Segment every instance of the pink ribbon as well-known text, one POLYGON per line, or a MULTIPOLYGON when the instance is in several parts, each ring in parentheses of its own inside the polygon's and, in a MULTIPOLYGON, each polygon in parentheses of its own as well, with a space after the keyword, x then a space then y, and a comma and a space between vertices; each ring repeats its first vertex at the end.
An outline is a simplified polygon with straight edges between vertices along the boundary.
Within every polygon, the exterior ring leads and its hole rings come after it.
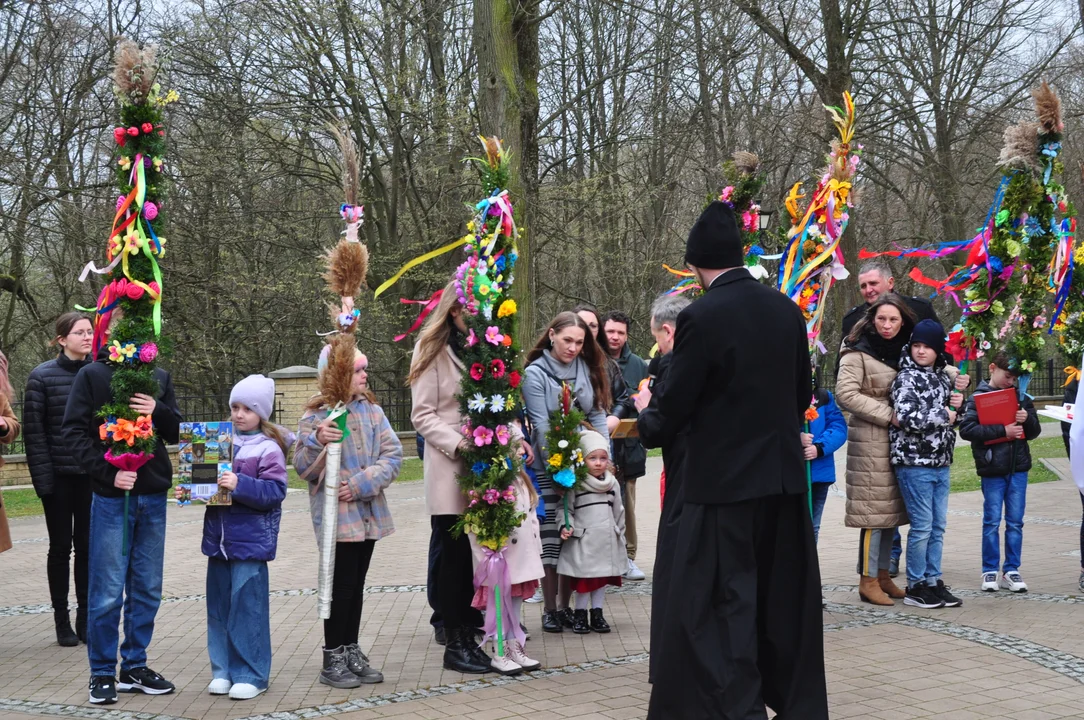
POLYGON ((487 548, 482 548, 484 557, 476 569, 474 575, 474 584, 476 588, 486 588, 486 610, 483 630, 485 634, 483 641, 496 638, 498 620, 501 622, 505 631, 505 642, 513 638, 522 646, 526 638, 518 620, 512 612, 510 571, 502 550, 495 552, 487 548), (501 618, 498 619, 496 609, 496 591, 499 587, 501 595, 501 618))
POLYGON ((423 304, 424 306, 418 317, 407 331, 407 332, 394 337, 394 341, 398 342, 414 332, 420 327, 428 316, 435 308, 441 299, 443 292, 443 287, 434 293, 429 300, 414 300, 403 298, 399 299, 402 304, 423 304))

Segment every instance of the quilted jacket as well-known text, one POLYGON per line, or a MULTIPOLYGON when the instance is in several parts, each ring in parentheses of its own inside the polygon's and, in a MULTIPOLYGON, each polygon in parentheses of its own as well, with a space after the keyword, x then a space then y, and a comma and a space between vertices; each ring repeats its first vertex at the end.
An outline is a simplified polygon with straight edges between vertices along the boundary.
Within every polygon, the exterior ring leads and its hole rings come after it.
POLYGON ((835 391, 836 400, 840 407, 849 412, 846 476, 846 500, 845 523, 848 527, 871 528, 893 528, 910 523, 890 460, 889 428, 893 414, 889 393, 898 371, 862 350, 860 346, 843 348, 835 391))

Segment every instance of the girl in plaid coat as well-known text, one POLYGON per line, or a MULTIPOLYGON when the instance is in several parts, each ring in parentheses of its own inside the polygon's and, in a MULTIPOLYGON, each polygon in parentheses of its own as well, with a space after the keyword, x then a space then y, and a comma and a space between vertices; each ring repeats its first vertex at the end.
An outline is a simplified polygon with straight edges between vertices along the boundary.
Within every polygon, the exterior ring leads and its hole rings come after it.
MULTIPOLYGON (((384 413, 367 387, 367 358, 357 351, 354 366, 354 399, 347 407, 347 436, 342 444, 337 537, 330 618, 324 621, 324 666, 319 679, 321 683, 340 688, 354 688, 363 684, 383 682, 383 675, 372 666, 358 644, 365 581, 376 541, 395 531, 384 492, 398 476, 402 462, 402 446, 384 413)), ((326 444, 342 440, 342 434, 333 423, 326 420, 327 410, 320 397, 314 399, 300 423, 293 464, 300 476, 309 482, 311 515, 317 539, 321 534, 326 444)))

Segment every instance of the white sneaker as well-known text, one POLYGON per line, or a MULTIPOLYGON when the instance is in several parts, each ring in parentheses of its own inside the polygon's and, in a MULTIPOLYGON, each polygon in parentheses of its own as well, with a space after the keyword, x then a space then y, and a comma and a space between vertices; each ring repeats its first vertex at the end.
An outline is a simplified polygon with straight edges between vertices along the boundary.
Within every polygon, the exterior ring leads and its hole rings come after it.
POLYGON ((526 604, 527 603, 535 604, 543 602, 544 598, 543 593, 541 586, 539 586, 532 597, 525 600, 526 604))
POLYGON ((491 646, 492 651, 491 658, 491 669, 502 675, 511 676, 517 675, 523 673, 523 667, 521 666, 511 658, 510 648, 511 642, 505 642, 505 655, 501 656, 497 655, 495 646, 491 646))
POLYGON ((998 575, 995 571, 989 573, 985 573, 981 576, 982 578, 981 590, 985 592, 996 592, 999 590, 998 575))
POLYGON ((638 567, 632 559, 628 559, 628 568, 624 576, 627 579, 633 581, 642 581, 646 577, 642 570, 638 567))
POLYGON ((254 698, 266 691, 266 687, 262 689, 248 683, 236 683, 229 689, 229 698, 236 700, 245 700, 254 698))
POLYGON ((1028 591, 1028 587, 1019 573, 1014 571, 1002 574, 1002 586, 1014 593, 1022 593, 1028 591))
POLYGON ((223 678, 215 678, 209 685, 207 689, 208 693, 212 695, 226 695, 230 692, 231 686, 230 680, 223 678))
POLYGON ((506 654, 525 671, 530 672, 541 668, 541 663, 528 657, 517 641, 511 640, 506 645, 506 654))

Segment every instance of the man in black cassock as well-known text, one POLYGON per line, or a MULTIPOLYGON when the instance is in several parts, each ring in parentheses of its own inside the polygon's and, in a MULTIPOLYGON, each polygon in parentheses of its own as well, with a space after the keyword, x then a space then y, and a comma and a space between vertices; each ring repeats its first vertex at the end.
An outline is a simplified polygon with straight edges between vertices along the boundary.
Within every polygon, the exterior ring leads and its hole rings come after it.
POLYGON ((813 392, 805 320, 796 305, 781 293, 756 281, 744 267, 742 243, 731 208, 714 201, 694 224, 687 241, 686 262, 704 287, 704 294, 680 314, 667 380, 658 397, 659 410, 668 421, 685 428, 686 442, 682 484, 684 493, 666 611, 658 648, 648 720, 765 720, 767 703, 781 720, 824 720, 828 719, 819 570, 809 509, 800 431, 813 392))

